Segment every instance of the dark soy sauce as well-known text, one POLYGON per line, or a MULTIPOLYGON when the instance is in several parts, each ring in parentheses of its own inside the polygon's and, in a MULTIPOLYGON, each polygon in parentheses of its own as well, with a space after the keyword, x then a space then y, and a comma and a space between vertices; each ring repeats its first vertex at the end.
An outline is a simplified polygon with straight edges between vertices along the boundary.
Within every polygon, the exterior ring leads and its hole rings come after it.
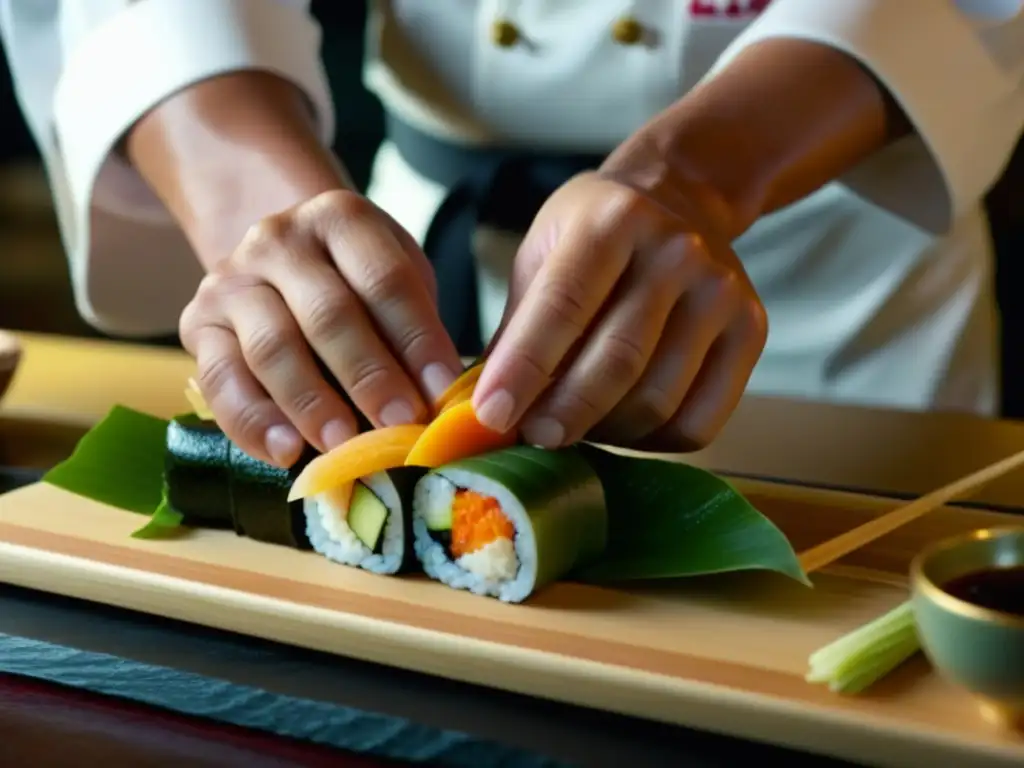
POLYGON ((1005 568, 994 567, 968 573, 946 583, 943 587, 944 591, 955 597, 983 608, 1024 617, 1024 565, 1005 568))

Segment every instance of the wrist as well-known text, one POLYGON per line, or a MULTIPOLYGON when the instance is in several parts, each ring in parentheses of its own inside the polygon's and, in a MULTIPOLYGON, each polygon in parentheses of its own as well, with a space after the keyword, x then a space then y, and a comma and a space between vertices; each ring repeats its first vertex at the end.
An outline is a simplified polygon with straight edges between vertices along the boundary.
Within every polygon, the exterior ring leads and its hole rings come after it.
POLYGON ((693 207, 700 209, 730 241, 742 234, 761 216, 791 204, 845 173, 905 130, 893 115, 885 89, 853 58, 840 51, 813 42, 782 38, 756 42, 638 131, 609 157, 602 170, 636 187, 682 213, 693 207))
POLYGON ((207 270, 232 253, 248 229, 260 220, 330 190, 353 187, 341 163, 319 138, 309 105, 294 85, 273 75, 256 72, 241 72, 215 78, 198 84, 168 99, 141 119, 126 137, 125 150, 131 162, 162 201, 183 231, 207 270))
POLYGON ((197 188, 189 213, 178 221, 207 271, 232 254, 250 228, 266 217, 286 210, 328 191, 354 188, 341 165, 328 151, 310 152, 300 145, 290 147, 284 141, 279 151, 252 152, 226 167, 205 171, 195 182, 197 188))
POLYGON ((643 128, 620 145, 599 168, 600 175, 637 190, 674 214, 712 228, 717 235, 728 242, 742 234, 754 218, 744 212, 752 207, 716 183, 713 175, 701 167, 701 161, 687 152, 678 132, 664 125, 651 124, 643 128))

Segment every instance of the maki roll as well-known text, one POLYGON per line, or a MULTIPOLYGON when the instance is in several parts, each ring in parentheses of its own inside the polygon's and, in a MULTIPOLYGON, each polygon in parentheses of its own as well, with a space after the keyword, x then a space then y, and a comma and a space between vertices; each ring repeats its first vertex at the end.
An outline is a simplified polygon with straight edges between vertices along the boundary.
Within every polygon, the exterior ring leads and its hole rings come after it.
POLYGON ((518 446, 447 464, 428 472, 416 483, 413 499, 413 528, 415 552, 427 575, 449 586, 512 603, 520 603, 544 585, 567 577, 576 569, 592 563, 606 551, 608 523, 603 487, 596 473, 575 448, 552 451, 526 446, 518 446))
POLYGON ((237 534, 259 541, 305 550, 310 549, 302 504, 289 500, 288 495, 295 478, 316 454, 309 448, 292 468, 282 469, 253 458, 239 449, 214 422, 189 414, 172 419, 167 425, 164 464, 164 488, 168 508, 180 514, 185 525, 207 528, 232 528, 237 534))
POLYGON ((198 527, 221 528, 235 528, 231 509, 230 468, 229 460, 230 444, 226 435, 211 421, 190 414, 170 420, 167 426, 164 459, 164 484, 166 501, 172 510, 182 515, 184 524, 198 527))
POLYGON ((304 468, 290 489, 288 500, 303 504, 307 536, 313 549, 334 561, 378 573, 392 574, 402 572, 417 564, 412 548, 410 503, 414 486, 424 469, 403 466, 404 458, 426 428, 416 425, 401 426, 363 432, 330 451, 317 457, 304 468))
POLYGON ((307 536, 313 549, 333 561, 379 574, 394 574, 404 572, 417 565, 412 545, 411 511, 410 506, 413 488, 423 470, 401 467, 364 476, 353 483, 333 488, 303 499, 307 536))
POLYGON ((231 512, 236 532, 253 540, 307 550, 311 548, 306 532, 303 504, 288 500, 291 486, 299 473, 318 453, 308 445, 300 458, 292 467, 284 469, 251 457, 231 442, 229 448, 229 462, 231 502, 231 512))

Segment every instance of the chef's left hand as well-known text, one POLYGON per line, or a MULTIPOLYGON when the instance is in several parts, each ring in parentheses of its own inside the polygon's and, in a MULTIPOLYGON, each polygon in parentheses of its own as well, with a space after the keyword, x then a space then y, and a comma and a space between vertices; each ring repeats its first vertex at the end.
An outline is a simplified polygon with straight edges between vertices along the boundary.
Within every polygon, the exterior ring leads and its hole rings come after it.
POLYGON ((553 449, 585 438, 621 446, 675 452, 698 450, 715 437, 737 404, 767 339, 766 313, 736 255, 701 221, 669 210, 644 193, 594 172, 577 176, 557 191, 540 211, 518 252, 506 311, 473 398, 479 420, 498 431, 519 426, 525 441, 553 449))

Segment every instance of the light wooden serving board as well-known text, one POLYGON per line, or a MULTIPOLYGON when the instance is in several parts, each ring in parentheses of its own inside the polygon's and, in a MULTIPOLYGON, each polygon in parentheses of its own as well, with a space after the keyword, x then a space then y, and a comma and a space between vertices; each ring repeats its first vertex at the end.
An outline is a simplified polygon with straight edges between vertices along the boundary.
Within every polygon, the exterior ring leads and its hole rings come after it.
MULTIPOLYGON (((528 605, 512 606, 449 589, 420 577, 387 578, 333 564, 320 556, 254 542, 227 532, 200 531, 170 542, 130 539, 141 518, 44 485, 33 485, 0 497, 0 581, 522 693, 794 747, 881 766, 934 765, 1008 766, 1024 764, 1024 738, 998 731, 983 722, 970 698, 939 680, 920 655, 864 695, 845 698, 803 681, 810 652, 908 598, 905 575, 910 558, 928 540, 979 527, 1022 522, 1020 518, 974 510, 942 509, 815 576, 814 590, 773 574, 752 572, 617 590, 561 583, 538 594, 528 605)), ((799 551, 892 508, 896 503, 869 497, 742 481, 736 485, 788 534, 799 551)))

